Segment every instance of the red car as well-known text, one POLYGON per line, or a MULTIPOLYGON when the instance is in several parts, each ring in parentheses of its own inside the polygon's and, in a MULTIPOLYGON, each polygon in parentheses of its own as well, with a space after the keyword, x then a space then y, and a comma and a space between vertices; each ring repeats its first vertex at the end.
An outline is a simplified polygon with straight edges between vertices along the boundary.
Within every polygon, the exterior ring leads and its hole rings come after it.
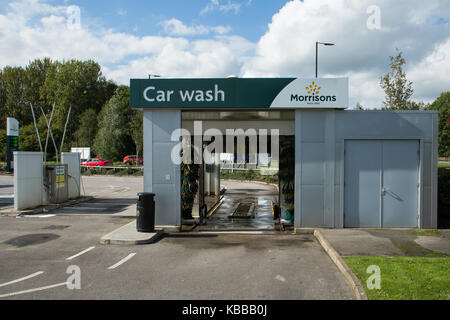
POLYGON ((85 161, 80 164, 83 166, 91 167, 100 166, 112 166, 113 164, 111 161, 100 158, 92 158, 92 159, 85 161))
POLYGON ((137 161, 141 166, 143 163, 143 159, 142 157, 138 157, 135 155, 128 155, 124 157, 123 162, 124 164, 129 165, 135 165, 137 161))

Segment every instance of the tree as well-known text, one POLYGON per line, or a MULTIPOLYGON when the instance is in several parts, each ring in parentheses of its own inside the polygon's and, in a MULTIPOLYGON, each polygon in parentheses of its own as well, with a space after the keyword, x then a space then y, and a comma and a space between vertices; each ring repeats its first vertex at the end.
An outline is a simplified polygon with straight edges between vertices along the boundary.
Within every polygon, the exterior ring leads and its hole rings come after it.
POLYGON ((143 112, 136 110, 132 110, 131 122, 129 124, 131 132, 131 136, 135 145, 136 145, 136 152, 140 155, 144 154, 143 153, 143 112))
POLYGON ((99 115, 98 120, 99 129, 95 138, 93 151, 99 156, 115 161, 120 160, 127 154, 133 154, 135 151, 135 145, 131 136, 129 124, 132 112, 129 108, 130 88, 125 86, 120 86, 116 91, 114 95, 105 105, 99 115))
POLYGON ((52 103, 56 101, 56 105, 52 129, 55 137, 59 142, 62 136, 70 107, 72 107, 71 111, 65 139, 65 149, 68 149, 80 124, 80 118, 84 111, 91 109, 98 113, 102 107, 111 97, 116 87, 112 82, 107 82, 101 73, 101 68, 99 64, 91 60, 86 61, 70 60, 71 61, 58 62, 54 63, 48 71, 46 80, 41 89, 41 95, 50 103, 48 107, 45 111, 49 117, 52 103))
POLYGON ((443 157, 450 157, 450 125, 449 121, 450 117, 450 91, 443 93, 430 105, 428 109, 433 110, 437 110, 439 113, 439 155, 443 157))
POLYGON ((390 65, 391 71, 384 76, 380 78, 380 86, 385 92, 385 101, 383 102, 384 108, 382 109, 401 110, 408 110, 416 107, 416 105, 412 104, 410 100, 413 93, 412 83, 406 79, 406 75, 402 67, 406 64, 405 60, 402 56, 402 52, 398 52, 397 56, 394 57, 390 56, 390 65))
POLYGON ((30 107, 29 105, 31 102, 34 108, 35 112, 40 112, 39 106, 46 106, 52 103, 48 101, 41 95, 41 90, 47 78, 48 70, 52 67, 53 63, 50 58, 46 58, 41 60, 37 59, 30 63, 24 70, 23 84, 24 88, 24 100, 29 109, 30 107))
POLYGON ((95 138, 97 131, 98 127, 97 120, 97 114, 94 109, 90 108, 92 109, 88 109, 81 114, 78 128, 74 135, 74 140, 72 143, 72 147, 91 147, 95 138))
MULTIPOLYGON (((42 113, 41 107, 49 120, 53 104, 56 103, 54 116, 51 127, 54 136, 59 149, 69 109, 72 105, 63 151, 68 151, 74 139, 80 143, 87 143, 91 146, 97 130, 95 120, 106 102, 113 96, 117 86, 114 82, 106 80, 102 75, 100 67, 95 61, 84 61, 75 60, 65 61, 53 61, 49 58, 33 60, 24 68, 7 66, 0 70, 0 118, 13 117, 19 121, 20 127, 27 130, 21 130, 19 148, 23 151, 39 150, 35 130, 29 130, 34 127, 32 114, 30 108, 30 102, 33 106, 41 137, 45 140, 47 129, 42 113)), ((0 124, 0 131, 4 131, 6 127, 6 121, 2 120, 0 124)), ((5 149, 3 144, 0 148, 3 155, 5 149)), ((0 142, 4 140, 3 134, 0 134, 0 142)), ((54 148, 48 148, 48 152, 53 153, 54 148)))
POLYGON ((26 105, 24 98, 24 85, 23 83, 25 71, 20 67, 4 67, 2 75, 3 84, 6 95, 5 102, 3 106, 7 117, 12 117, 18 120, 21 126, 22 125, 29 123, 32 118, 30 111, 29 106, 26 105))

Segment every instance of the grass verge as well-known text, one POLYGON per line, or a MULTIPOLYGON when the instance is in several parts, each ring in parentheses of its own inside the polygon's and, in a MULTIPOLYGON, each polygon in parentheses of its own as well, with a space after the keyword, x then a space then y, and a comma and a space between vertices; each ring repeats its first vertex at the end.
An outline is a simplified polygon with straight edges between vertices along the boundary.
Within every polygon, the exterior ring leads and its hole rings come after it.
POLYGON ((420 229, 416 230, 412 230, 408 232, 409 234, 417 236, 432 236, 439 237, 440 235, 439 231, 435 229, 425 229, 421 230, 420 229))
POLYGON ((450 258, 407 257, 342 257, 345 261, 359 279, 365 290, 369 300, 450 300, 450 275, 448 271, 450 268, 450 258), (381 271, 381 288, 369 290, 367 287, 367 280, 372 275, 367 273, 367 268, 372 265, 379 266, 381 271))

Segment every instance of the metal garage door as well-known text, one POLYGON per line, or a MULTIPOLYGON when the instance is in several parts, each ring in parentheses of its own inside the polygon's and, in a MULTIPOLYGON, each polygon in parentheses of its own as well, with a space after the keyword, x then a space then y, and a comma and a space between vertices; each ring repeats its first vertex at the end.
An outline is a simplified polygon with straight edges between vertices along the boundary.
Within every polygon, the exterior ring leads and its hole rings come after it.
POLYGON ((346 140, 345 145, 345 175, 344 208, 344 227, 417 227, 418 223, 419 160, 419 142, 415 140, 346 140))

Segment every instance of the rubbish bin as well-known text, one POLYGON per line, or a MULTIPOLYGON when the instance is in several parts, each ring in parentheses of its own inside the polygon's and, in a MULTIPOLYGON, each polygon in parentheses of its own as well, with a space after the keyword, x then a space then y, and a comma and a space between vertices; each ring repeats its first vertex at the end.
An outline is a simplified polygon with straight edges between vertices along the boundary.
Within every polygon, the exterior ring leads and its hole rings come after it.
POLYGON ((153 232, 155 223, 155 203, 154 199, 155 193, 142 192, 137 194, 139 197, 137 204, 137 215, 136 226, 138 232, 153 232))

